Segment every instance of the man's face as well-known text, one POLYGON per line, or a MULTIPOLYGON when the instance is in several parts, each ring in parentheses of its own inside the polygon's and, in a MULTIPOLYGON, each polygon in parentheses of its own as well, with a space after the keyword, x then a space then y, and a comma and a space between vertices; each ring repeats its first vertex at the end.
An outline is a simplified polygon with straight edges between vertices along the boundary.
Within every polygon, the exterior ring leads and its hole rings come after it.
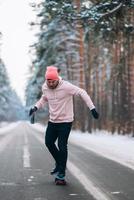
POLYGON ((48 79, 47 81, 46 79, 47 85, 50 89, 54 89, 58 86, 59 82, 59 80, 54 80, 48 79))

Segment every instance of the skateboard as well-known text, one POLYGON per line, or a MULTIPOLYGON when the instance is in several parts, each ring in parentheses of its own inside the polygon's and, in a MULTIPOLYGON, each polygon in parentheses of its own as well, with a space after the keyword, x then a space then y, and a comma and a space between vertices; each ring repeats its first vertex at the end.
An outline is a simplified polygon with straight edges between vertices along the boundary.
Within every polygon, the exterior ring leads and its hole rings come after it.
POLYGON ((64 178, 63 180, 55 178, 55 184, 58 185, 66 185, 67 184, 64 178))

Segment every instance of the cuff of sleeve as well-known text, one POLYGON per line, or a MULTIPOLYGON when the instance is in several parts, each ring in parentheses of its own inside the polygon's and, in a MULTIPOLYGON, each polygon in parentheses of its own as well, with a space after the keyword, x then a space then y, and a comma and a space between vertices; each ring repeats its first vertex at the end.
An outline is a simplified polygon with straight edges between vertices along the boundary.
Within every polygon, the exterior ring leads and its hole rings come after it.
POLYGON ((90 109, 90 111, 96 108, 95 107, 94 105, 88 109, 90 109))

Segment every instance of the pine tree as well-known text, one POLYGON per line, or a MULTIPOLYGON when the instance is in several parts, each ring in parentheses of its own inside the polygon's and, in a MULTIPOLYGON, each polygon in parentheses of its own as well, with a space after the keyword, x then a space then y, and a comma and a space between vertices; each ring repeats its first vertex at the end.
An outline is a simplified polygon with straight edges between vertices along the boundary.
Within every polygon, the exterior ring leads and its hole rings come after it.
POLYGON ((133 81, 133 69, 134 27, 133 23, 134 17, 133 11, 134 7, 134 1, 122 0, 101 0, 83 1, 77 0, 71 1, 67 0, 61 1, 51 1, 47 0, 35 6, 38 17, 37 23, 40 24, 40 31, 38 34, 38 42, 32 46, 37 57, 32 64, 32 75, 28 84, 26 96, 27 96, 27 105, 33 104, 41 95, 41 85, 44 80, 44 73, 47 65, 54 65, 61 68, 61 76, 75 84, 87 90, 94 102, 101 116, 100 120, 96 122, 92 119, 89 120, 90 116, 89 111, 84 110, 83 104, 79 100, 75 102, 76 118, 74 127, 79 128, 84 131, 87 130, 90 132, 96 128, 109 130, 113 133, 117 131, 120 134, 132 133, 134 129, 133 120, 134 122, 133 109, 133 96, 134 92, 133 81))

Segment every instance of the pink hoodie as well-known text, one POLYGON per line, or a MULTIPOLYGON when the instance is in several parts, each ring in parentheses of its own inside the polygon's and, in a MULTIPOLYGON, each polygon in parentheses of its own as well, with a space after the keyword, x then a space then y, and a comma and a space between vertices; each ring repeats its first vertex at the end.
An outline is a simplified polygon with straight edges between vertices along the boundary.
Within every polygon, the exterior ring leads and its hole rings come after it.
POLYGON ((49 121, 56 123, 67 122, 72 122, 74 118, 73 105, 73 95, 80 96, 84 101, 89 108, 90 110, 94 108, 96 108, 95 107, 90 97, 85 90, 82 89, 66 81, 62 80, 60 80, 58 86, 54 89, 49 89, 45 81, 44 85, 43 83, 42 90, 43 94, 42 95, 38 102, 35 105, 38 109, 44 106, 47 101, 49 106, 49 111, 50 117, 49 121))

